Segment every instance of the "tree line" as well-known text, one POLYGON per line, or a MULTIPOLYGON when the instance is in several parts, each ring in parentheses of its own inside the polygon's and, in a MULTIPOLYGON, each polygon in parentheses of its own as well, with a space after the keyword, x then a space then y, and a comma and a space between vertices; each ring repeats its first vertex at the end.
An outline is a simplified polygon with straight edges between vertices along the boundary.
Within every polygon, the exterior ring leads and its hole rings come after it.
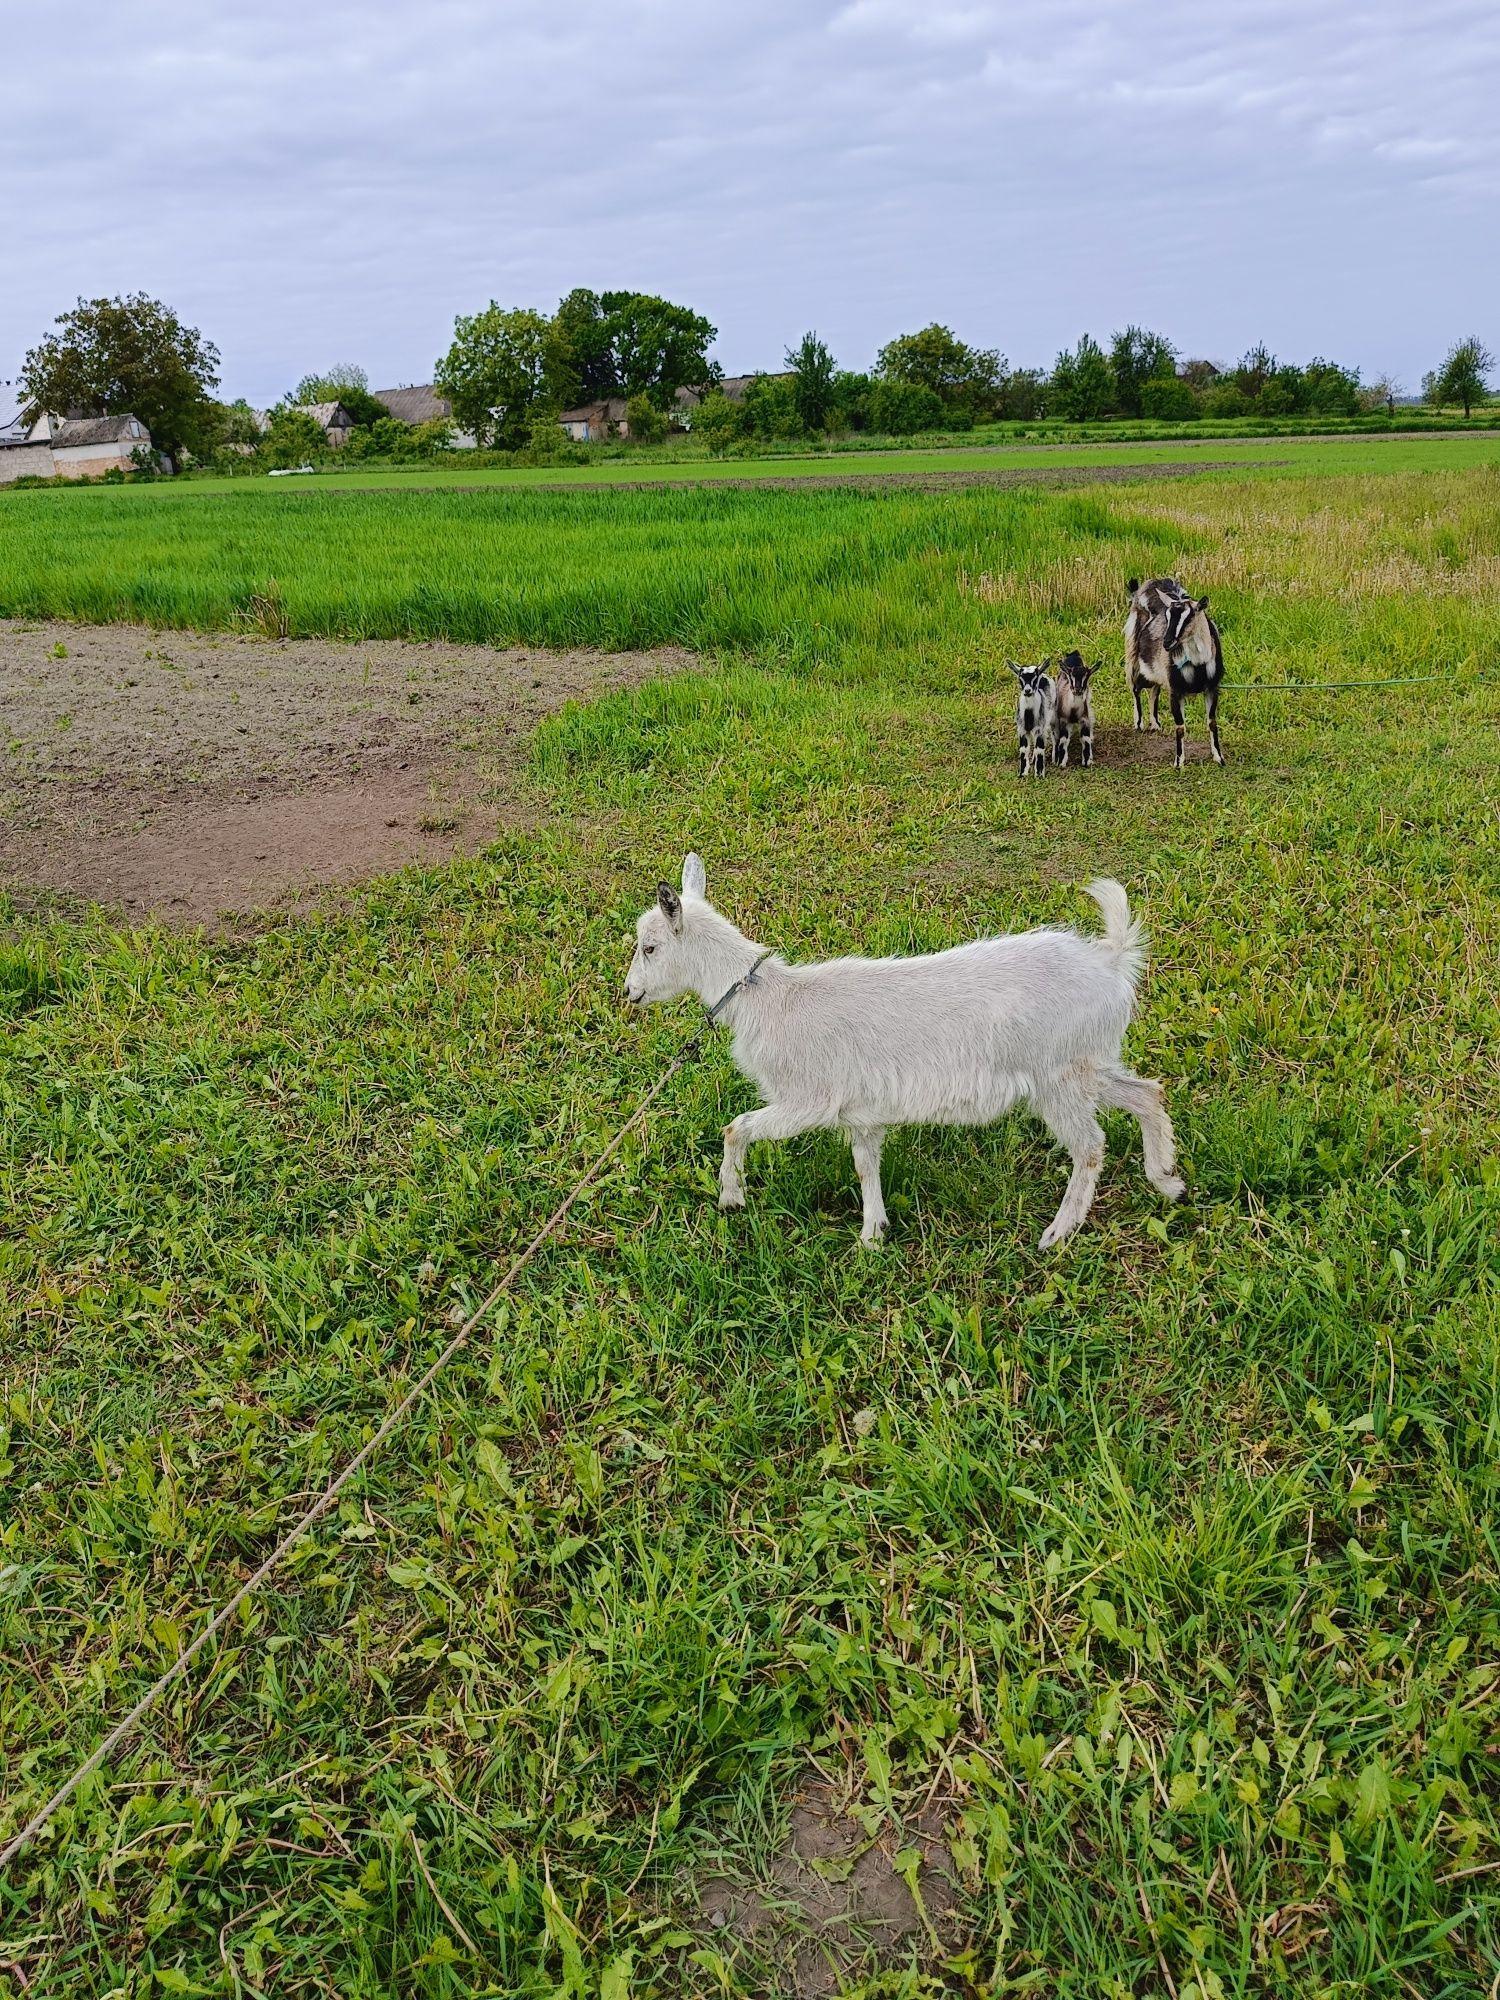
MULTIPOLYGON (((487 447, 555 449, 561 411, 621 397, 631 435, 646 443, 664 435, 675 413, 715 450, 744 440, 784 441, 853 432, 893 436, 962 431, 984 422, 1053 419, 1075 422, 1349 416, 1394 405, 1398 386, 1321 357, 1301 365, 1280 361, 1261 343, 1228 368, 1181 355, 1167 336, 1130 324, 1103 343, 1086 334, 1046 370, 1011 367, 1000 351, 970 345, 939 323, 886 342, 869 371, 843 369, 815 330, 785 352, 781 369, 752 377, 739 397, 725 395, 723 372, 709 354, 718 331, 705 316, 654 294, 577 288, 550 314, 496 304, 459 319, 434 378, 458 425, 487 447)), ((136 415, 172 463, 250 449, 269 463, 292 463, 325 449, 327 440, 304 406, 338 400, 354 420, 349 449, 355 457, 441 449, 452 440, 451 426, 398 424, 370 392, 363 370, 350 366, 304 376, 271 412, 269 433, 246 403, 219 401, 219 350, 161 301, 137 295, 79 301, 25 357, 18 383, 29 404, 60 413, 136 415)), ((1421 386, 1430 405, 1471 410, 1487 400, 1496 358, 1479 338, 1456 342, 1421 386)))

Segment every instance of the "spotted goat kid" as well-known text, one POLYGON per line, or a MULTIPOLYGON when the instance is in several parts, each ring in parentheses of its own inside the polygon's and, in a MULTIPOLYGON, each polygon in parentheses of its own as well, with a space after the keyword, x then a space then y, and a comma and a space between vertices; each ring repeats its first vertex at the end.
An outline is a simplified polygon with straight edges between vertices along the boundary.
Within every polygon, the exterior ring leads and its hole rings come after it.
POLYGON ((1052 750, 1054 763, 1060 767, 1068 766, 1072 731, 1078 730, 1080 764, 1086 768, 1093 766, 1093 718, 1091 680, 1103 662, 1086 665, 1078 650, 1071 650, 1059 660, 1054 686, 1052 750))
POLYGON ((1045 775, 1053 724, 1054 686, 1048 671, 1050 660, 1044 660, 1040 667, 1026 667, 1009 660, 1006 665, 1017 680, 1017 701, 1016 720, 1020 777, 1045 775))
POLYGON ((1143 584, 1131 578, 1126 585, 1131 605, 1124 629, 1127 673, 1134 701, 1136 731, 1143 729, 1141 689, 1151 687, 1151 729, 1160 730, 1159 699, 1162 687, 1168 690, 1175 731, 1175 766, 1182 769, 1185 759, 1184 698, 1199 695, 1204 696, 1211 754, 1217 765, 1225 764, 1218 731, 1217 708, 1224 670, 1219 630, 1208 613, 1208 597, 1193 600, 1174 578, 1158 578, 1143 584))

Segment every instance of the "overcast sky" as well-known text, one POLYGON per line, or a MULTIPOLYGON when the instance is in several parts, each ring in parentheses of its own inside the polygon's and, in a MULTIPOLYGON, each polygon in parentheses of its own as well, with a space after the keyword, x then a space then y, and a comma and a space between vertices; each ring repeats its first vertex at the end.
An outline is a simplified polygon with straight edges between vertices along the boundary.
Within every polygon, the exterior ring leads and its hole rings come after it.
POLYGON ((708 315, 728 373, 774 366, 805 328, 816 327, 845 366, 867 366, 883 340, 936 319, 1019 364, 1048 364, 1060 346, 1135 320, 1168 333, 1183 353, 1230 361, 1258 338, 1291 360, 1321 353, 1416 386, 1449 342, 1473 330, 1500 348, 1500 18, 1493 0, 1310 7, 1306 1, 1007 0, 744 0, 734 8, 669 0, 357 0, 51 0, 9 12, 0 136, 0 378, 76 297, 142 289, 166 299, 221 348, 224 394, 272 401, 306 371, 354 360, 378 387, 429 379, 457 315, 496 300, 549 308, 574 284, 659 291, 708 315))

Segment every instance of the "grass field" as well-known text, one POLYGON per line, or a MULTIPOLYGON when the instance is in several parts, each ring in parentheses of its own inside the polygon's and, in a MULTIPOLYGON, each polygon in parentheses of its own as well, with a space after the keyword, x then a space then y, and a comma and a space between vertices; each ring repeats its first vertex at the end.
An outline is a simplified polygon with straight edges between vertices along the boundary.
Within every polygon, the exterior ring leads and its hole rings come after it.
MULTIPOLYGON (((1500 433, 1490 431, 1459 438, 1410 435, 1323 438, 1178 436, 1167 442, 1016 443, 796 454, 750 458, 692 458, 677 450, 602 458, 587 464, 497 468, 468 465, 460 453, 439 466, 384 468, 367 464, 347 471, 319 470, 312 479, 276 480, 275 487, 384 491, 450 486, 473 490, 519 486, 579 486, 780 481, 805 478, 862 480, 1034 470, 1043 476, 1063 469, 1091 467, 1108 472, 1124 459, 1133 464, 1171 466, 1203 460, 1233 465, 1279 466, 1295 473, 1449 469, 1500 465, 1500 433)), ((197 478, 130 489, 160 500, 272 486, 265 477, 197 478)))
POLYGON ((746 1213, 714 1210, 719 1127, 750 1098, 715 1044, 423 1409, 219 1650, 0 1886, 0 1995, 642 1996, 791 1990, 777 1933, 712 1928, 697 1907, 709 1874, 769 1870, 796 1790, 816 1773, 898 1852, 925 1804, 943 1808, 967 1941, 851 1992, 1479 1999, 1500 1965, 1500 1110, 1495 1093, 1500 476, 1474 447, 1332 446, 1310 471, 1073 491, 558 493, 95 491, 0 498, 0 612, 577 645, 692 644, 709 670, 571 708, 540 727, 529 778, 546 818, 474 861, 376 884, 340 912, 221 943, 0 902, 0 1406, 0 1729, 8 1832, 71 1767, 376 1424, 673 1054, 692 1012, 628 1021, 617 1001, 634 913, 690 844, 707 856, 710 892, 755 935, 794 953, 927 948, 1040 920, 1093 921, 1075 885, 1114 872, 1145 909, 1155 953, 1130 1056, 1168 1086, 1191 1193, 1164 1210, 1117 1123, 1092 1225, 1053 1257, 1033 1248, 1066 1176, 1036 1126, 903 1134, 886 1149, 890 1243, 861 1252, 848 1150, 823 1136, 754 1157, 746 1213), (1139 755, 1117 667, 1103 676, 1101 766, 1023 787, 1013 777, 1004 662, 1081 642, 1117 658, 1124 575, 1164 569, 1212 593, 1228 652, 1224 772, 1139 755), (1448 684, 1298 699, 1246 684, 1435 674, 1448 684))

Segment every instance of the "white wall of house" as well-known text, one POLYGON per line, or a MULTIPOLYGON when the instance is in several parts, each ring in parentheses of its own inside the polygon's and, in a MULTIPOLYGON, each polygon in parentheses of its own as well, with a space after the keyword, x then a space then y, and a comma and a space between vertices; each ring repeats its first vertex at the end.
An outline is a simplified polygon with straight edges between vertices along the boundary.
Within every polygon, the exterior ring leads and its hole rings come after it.
POLYGON ((50 447, 57 475, 63 477, 97 476, 112 467, 130 469, 132 465, 131 453, 143 442, 141 436, 89 445, 50 447))

